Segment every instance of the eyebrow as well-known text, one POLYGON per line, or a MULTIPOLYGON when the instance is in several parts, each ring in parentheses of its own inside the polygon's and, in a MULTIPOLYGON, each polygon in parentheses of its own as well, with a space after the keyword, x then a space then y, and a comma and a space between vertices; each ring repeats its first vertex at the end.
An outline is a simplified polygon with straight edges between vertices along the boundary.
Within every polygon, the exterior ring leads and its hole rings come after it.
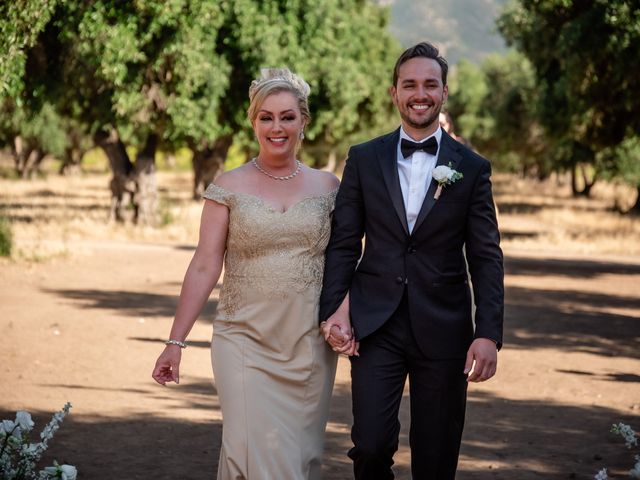
POLYGON ((412 77, 400 79, 401 83, 417 83, 424 82, 422 83, 431 82, 437 82, 441 80, 438 77, 434 76, 432 77, 418 78, 414 78, 412 77))
POLYGON ((438 83, 439 79, 436 77, 428 77, 420 80, 412 78, 401 79, 401 83, 403 84, 414 83, 421 83, 419 82, 426 83, 432 83, 430 82, 438 83))
MULTIPOLYGON (((295 113, 295 110, 293 109, 290 109, 280 112, 280 114, 293 113, 295 113)), ((273 112, 266 110, 262 109, 258 112, 260 113, 264 113, 273 114, 273 112)))

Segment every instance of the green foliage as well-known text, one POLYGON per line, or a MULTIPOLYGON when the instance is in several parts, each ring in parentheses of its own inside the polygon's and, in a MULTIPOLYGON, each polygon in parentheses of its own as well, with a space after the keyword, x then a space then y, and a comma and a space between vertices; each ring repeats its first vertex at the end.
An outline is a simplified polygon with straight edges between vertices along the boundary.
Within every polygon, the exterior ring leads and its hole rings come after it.
POLYGON ((233 66, 234 81, 245 84, 243 89, 232 88, 226 96, 222 111, 227 122, 243 131, 234 138, 244 149, 255 150, 245 113, 248 106, 247 90, 251 80, 257 76, 261 68, 285 66, 302 75, 311 85, 310 105, 312 120, 306 130, 305 152, 316 159, 315 163, 321 165, 327 152, 388 127, 393 116, 392 104, 387 93, 393 64, 400 47, 386 31, 388 23, 388 11, 361 0, 340 1, 328 0, 322 2, 270 0, 237 0, 230 9, 230 21, 224 25, 225 54, 229 64, 233 66))
POLYGON ((83 170, 93 172, 100 173, 104 173, 108 172, 109 168, 108 159, 103 150, 97 147, 95 147, 88 150, 84 155, 82 159, 82 164, 83 170))
POLYGON ((63 7, 65 0, 54 1, 50 0, 39 1, 21 0, 14 2, 5 2, 0 5, 0 145, 13 145, 15 137, 20 136, 26 150, 38 150, 63 159, 72 148, 87 148, 87 139, 78 123, 69 116, 59 110, 56 95, 49 95, 49 86, 56 83, 56 69, 46 50, 46 43, 51 35, 50 28, 55 11, 63 7))
POLYGON ((538 116, 551 145, 555 144, 554 158, 555 168, 573 168, 580 163, 594 166, 598 176, 622 179, 638 187, 638 144, 640 136, 640 55, 640 8, 627 0, 598 0, 587 2, 576 0, 549 0, 534 2, 520 0, 512 3, 499 19, 498 28, 508 42, 526 55, 533 66, 538 90, 536 101, 538 116))
POLYGON ((240 0, 229 2, 175 0, 169 3, 158 0, 132 4, 103 0, 81 7, 72 7, 56 16, 56 21, 66 40, 62 48, 78 59, 65 76, 75 82, 82 98, 95 98, 98 89, 100 99, 79 106, 86 121, 95 120, 94 129, 106 124, 115 125, 124 141, 138 145, 153 131, 161 136, 167 149, 178 149, 181 145, 204 146, 222 135, 235 134, 241 143, 250 144, 246 116, 248 86, 263 67, 285 65, 303 75, 312 86, 311 108, 314 119, 306 134, 310 142, 336 144, 355 132, 377 127, 391 110, 385 89, 397 46, 385 31, 388 20, 386 11, 363 1, 326 1, 240 0))
POLYGON ((447 102, 447 110, 456 120, 456 130, 475 144, 491 136, 492 132, 490 116, 491 111, 483 111, 484 100, 488 93, 489 87, 486 82, 486 78, 481 68, 467 61, 461 61, 451 72, 448 80, 449 86, 449 98, 447 102))
POLYGON ((39 34, 45 27, 54 9, 61 0, 16 0, 12 2, 0 2, 0 98, 18 96, 22 89, 26 62, 26 51, 33 46, 39 34))
POLYGON ((498 168, 514 171, 531 171, 542 177, 547 175, 552 169, 552 152, 553 142, 546 136, 543 128, 538 119, 537 104, 538 91, 532 67, 525 57, 515 51, 503 56, 497 55, 489 56, 479 67, 467 62, 461 62, 452 74, 448 107, 450 113, 456 120, 458 132, 468 139, 482 153, 492 159, 498 168))
POLYGON ((156 161, 158 170, 188 172, 192 170, 192 164, 193 152, 187 148, 181 148, 173 152, 158 151, 156 155, 156 161))
POLYGON ((596 151, 619 144, 627 135, 640 135, 640 95, 640 51, 637 47, 640 42, 640 10, 627 0, 598 0, 590 2, 575 0, 547 0, 539 2, 520 1, 514 3, 499 19, 498 28, 508 42, 524 53, 534 66, 537 82, 540 86, 539 106, 542 118, 549 134, 561 138, 570 138, 596 151))
POLYGON ((176 148, 190 139, 216 138, 222 130, 217 117, 217 109, 228 82, 229 66, 216 51, 218 30, 224 20, 220 2, 175 0, 168 2, 158 0, 132 3, 124 2, 114 3, 106 0, 93 2, 82 9, 72 9, 77 24, 68 21, 68 16, 61 12, 56 21, 68 40, 63 47, 80 61, 71 65, 67 76, 75 80, 84 98, 93 98, 99 93, 102 101, 81 105, 82 116, 87 120, 96 119, 94 129, 111 124, 117 127, 120 137, 128 143, 140 146, 151 132, 156 133, 168 144, 176 148))
MULTIPOLYGON (((98 131, 114 128, 127 146, 140 150, 151 135, 161 138, 158 149, 173 153, 184 147, 195 149, 213 145, 218 138, 231 135, 242 151, 254 146, 246 116, 248 86, 263 67, 286 66, 301 74, 312 85, 311 108, 313 120, 307 131, 307 155, 316 156, 386 128, 392 119, 392 106, 386 91, 399 44, 387 33, 388 11, 364 0, 236 0, 230 3, 211 0, 171 0, 66 2, 47 1, 42 14, 33 24, 16 22, 23 35, 13 42, 23 53, 23 60, 15 65, 11 94, 0 100, 0 143, 10 144, 19 133, 43 151, 60 155, 90 138, 98 131)), ((18 2, 16 7, 2 7, 9 18, 32 18, 37 2, 18 2)))
POLYGON ((0 256, 3 256, 7 257, 11 255, 13 240, 12 233, 9 221, 6 216, 0 214, 0 256))
POLYGON ((225 162, 224 169, 229 170, 240 166, 244 163, 246 159, 246 155, 238 146, 234 144, 230 148, 225 162))
POLYGON ((621 180, 635 187, 640 187, 640 137, 634 136, 626 139, 615 147, 605 149, 598 154, 597 159, 599 170, 603 172, 606 178, 616 180, 621 180))
POLYGON ((68 123, 65 118, 61 117, 52 104, 44 103, 41 108, 35 111, 31 111, 28 109, 16 109, 13 116, 9 118, 13 121, 13 130, 19 133, 25 142, 40 147, 42 150, 60 158, 64 155, 64 151, 67 144, 67 133, 69 129, 68 123))

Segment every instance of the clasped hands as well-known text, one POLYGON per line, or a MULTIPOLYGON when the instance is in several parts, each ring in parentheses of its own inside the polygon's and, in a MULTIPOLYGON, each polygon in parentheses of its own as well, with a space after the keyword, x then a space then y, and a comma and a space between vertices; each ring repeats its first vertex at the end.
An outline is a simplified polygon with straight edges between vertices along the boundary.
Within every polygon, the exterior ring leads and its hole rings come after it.
POLYGON ((326 342, 330 345, 335 352, 349 356, 358 356, 359 343, 355 339, 353 328, 351 327, 349 319, 339 319, 335 314, 326 321, 321 322, 320 327, 326 342))

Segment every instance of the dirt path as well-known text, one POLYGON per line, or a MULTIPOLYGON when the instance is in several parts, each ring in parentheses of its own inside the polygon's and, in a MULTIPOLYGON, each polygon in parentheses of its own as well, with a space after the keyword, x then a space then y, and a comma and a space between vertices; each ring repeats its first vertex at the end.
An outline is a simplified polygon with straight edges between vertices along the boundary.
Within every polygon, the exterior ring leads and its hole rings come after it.
MULTIPOLYGON (((57 257, 44 262, 4 261, 0 264, 0 349, 2 353, 0 411, 5 419, 18 408, 34 412, 40 429, 51 413, 70 400, 74 408, 50 447, 48 457, 77 465, 81 479, 214 479, 221 431, 221 418, 209 361, 209 343, 214 299, 190 336, 191 347, 185 351, 180 386, 163 388, 153 383, 149 374, 169 328, 182 277, 193 250, 193 246, 82 241, 68 244, 73 255, 57 257)), ((507 250, 507 311, 505 347, 499 356, 499 374, 489 383, 471 386, 458 480, 590 479, 604 465, 620 478, 632 465, 632 455, 609 430, 611 424, 622 420, 640 430, 640 258, 548 258, 507 250)), ((344 453, 349 447, 350 402, 347 361, 340 361, 327 440, 325 479, 350 479, 350 465, 344 453)), ((396 470, 400 479, 408 479, 407 401, 403 403, 403 429, 396 470)))

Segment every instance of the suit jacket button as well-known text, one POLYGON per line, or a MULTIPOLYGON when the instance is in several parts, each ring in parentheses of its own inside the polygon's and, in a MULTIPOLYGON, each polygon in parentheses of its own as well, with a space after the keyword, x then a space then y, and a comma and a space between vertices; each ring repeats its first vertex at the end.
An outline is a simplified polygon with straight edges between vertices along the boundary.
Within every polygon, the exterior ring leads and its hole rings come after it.
POLYGON ((404 283, 404 279, 401 277, 397 277, 396 279, 396 283, 399 284, 400 284, 404 283))

